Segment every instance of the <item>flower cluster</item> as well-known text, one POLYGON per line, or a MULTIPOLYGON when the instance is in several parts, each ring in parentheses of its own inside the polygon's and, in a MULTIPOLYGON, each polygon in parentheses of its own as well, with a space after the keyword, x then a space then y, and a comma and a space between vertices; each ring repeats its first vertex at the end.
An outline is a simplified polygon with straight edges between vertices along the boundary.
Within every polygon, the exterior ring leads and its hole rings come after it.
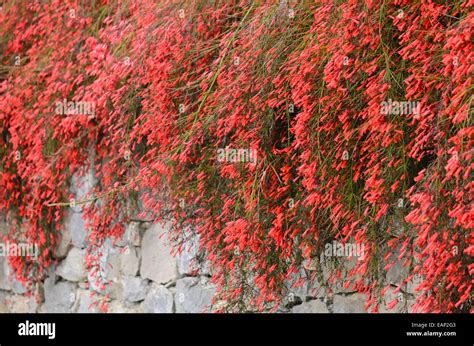
MULTIPOLYGON (((355 244, 365 252, 345 278, 346 284, 369 295, 367 305, 375 312, 386 285, 383 274, 392 267, 393 252, 410 270, 411 276, 422 277, 415 309, 436 312, 468 311, 472 309, 472 275, 474 271, 473 144, 474 126, 471 112, 473 60, 472 28, 474 20, 471 1, 454 0, 447 2, 397 0, 375 1, 302 1, 256 2, 243 0, 215 1, 54 1, 6 2, 0 10, 1 50, 0 87, 0 208, 11 226, 8 238, 37 243, 40 249, 37 260, 10 259, 18 277, 24 281, 42 280, 54 257, 70 195, 69 183, 74 173, 86 167, 94 167, 99 183, 82 204, 88 223, 89 265, 94 266, 94 252, 107 237, 120 237, 129 219, 146 217, 155 220, 171 216, 175 223, 171 235, 179 249, 189 225, 199 234, 200 246, 212 263, 213 278, 228 309, 276 310, 287 293, 289 279, 307 262, 320 257, 327 243, 355 244), (219 159, 219 152, 228 148, 251 151, 252 160, 219 159)), ((342 273, 336 270, 328 280, 337 280, 342 273)))

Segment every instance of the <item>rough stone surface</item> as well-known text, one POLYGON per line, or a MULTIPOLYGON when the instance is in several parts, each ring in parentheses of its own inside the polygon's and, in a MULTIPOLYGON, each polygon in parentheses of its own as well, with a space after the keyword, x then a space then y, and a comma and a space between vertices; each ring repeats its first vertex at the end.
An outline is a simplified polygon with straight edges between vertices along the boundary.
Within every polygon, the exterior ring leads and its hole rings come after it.
MULTIPOLYGON (((404 259, 399 259, 401 253, 399 247, 391 253, 387 263, 392 263, 391 268, 387 270, 386 277, 386 283, 399 286, 404 280, 406 280, 409 275, 409 270, 408 266, 404 265, 403 264, 404 259)), ((400 225, 394 229, 400 229, 400 225)))
MULTIPOLYGON (((343 278, 345 278, 348 276, 348 272, 353 269, 357 261, 357 258, 349 258, 343 257, 335 259, 333 258, 326 258, 323 256, 321 256, 321 264, 323 275, 324 282, 326 282, 331 288, 334 293, 352 293, 356 291, 350 286, 345 287, 345 283, 343 278), (341 276, 341 280, 333 281, 330 278, 332 273, 333 273, 338 269, 340 269, 342 273, 341 276)), ((353 281, 357 280, 359 276, 352 277, 353 281)))
POLYGON ((66 228, 68 229, 65 231, 70 233, 71 243, 76 247, 82 249, 86 247, 86 238, 87 234, 84 217, 82 213, 77 213, 70 211, 66 219, 66 228))
POLYGON ((293 275, 291 280, 287 283, 289 294, 293 294, 295 296, 305 299, 309 292, 309 284, 308 280, 306 276, 303 271, 303 273, 297 273, 293 275), (297 286, 294 285, 298 282, 297 286))
POLYGON ((87 280, 90 285, 90 289, 102 294, 110 294, 112 299, 121 299, 123 290, 122 289, 122 284, 120 272, 120 250, 111 246, 111 241, 106 241, 95 254, 98 256, 98 266, 96 275, 91 275, 91 271, 87 273, 87 280), (105 289, 100 286, 105 285, 105 289))
POLYGON ((174 301, 173 300, 173 295, 168 289, 161 285, 153 285, 152 289, 148 293, 143 303, 143 313, 172 313, 174 301))
POLYGON ((310 297, 315 298, 322 298, 325 296, 326 290, 325 292, 325 287, 323 287, 317 278, 312 279, 314 280, 309 281, 308 287, 308 291, 307 295, 310 297))
POLYGON ((55 283, 55 277, 50 277, 45 280, 44 287, 44 293, 45 299, 44 306, 44 312, 51 313, 64 313, 69 312, 75 301, 75 285, 69 282, 59 282, 55 283))
POLYGON ((91 272, 88 272, 87 275, 87 281, 91 290, 101 293, 100 286, 100 280, 95 276, 93 276, 91 272))
POLYGON ((103 252, 104 256, 104 261, 106 264, 105 269, 104 267, 105 278, 110 281, 114 281, 120 277, 121 261, 121 251, 123 250, 118 250, 109 246, 106 246, 106 250, 103 252))
POLYGON ((106 310, 110 313, 138 313, 142 312, 140 308, 140 305, 135 304, 127 306, 125 303, 117 300, 113 300, 108 306, 108 310, 106 310))
POLYGON ((72 308, 74 312, 81 313, 94 313, 98 312, 97 306, 93 304, 94 300, 91 296, 91 291, 86 290, 82 289, 78 289, 75 294, 75 303, 73 308, 72 308))
POLYGON ((354 293, 346 296, 339 295, 335 295, 333 299, 333 313, 362 313, 367 312, 365 309, 366 295, 358 293, 354 293))
POLYGON ((200 271, 201 275, 212 276, 212 272, 211 268, 210 261, 209 261, 205 259, 200 263, 200 271))
POLYGON ((166 243, 163 234, 166 230, 162 224, 155 224, 145 232, 142 242, 142 258, 140 270, 141 276, 157 283, 162 284, 175 280, 178 276, 176 260, 171 254, 171 246, 166 243))
POLYGON ((420 312, 418 310, 414 308, 414 306, 416 303, 416 299, 410 298, 407 301, 407 312, 412 313, 416 313, 420 312))
POLYGON ((149 285, 148 281, 138 277, 127 276, 123 278, 123 299, 130 302, 136 302, 143 301, 147 294, 149 289, 149 285))
POLYGON ((71 235, 71 229, 67 227, 65 227, 62 231, 60 241, 55 253, 55 257, 58 258, 65 258, 72 244, 71 235))
POLYGON ((37 312, 38 305, 34 297, 30 296, 29 297, 21 295, 11 295, 5 299, 5 304, 7 308, 10 312, 21 313, 33 313, 37 312))
POLYGON ((408 267, 402 265, 402 262, 398 261, 387 271, 386 278, 387 283, 397 285, 401 284, 404 280, 408 277, 409 273, 408 267))
POLYGON ((0 313, 5 313, 9 312, 6 302, 6 298, 7 296, 5 292, 0 292, 0 313))
POLYGON ((27 290, 27 286, 18 280, 13 278, 11 288, 12 286, 12 291, 17 294, 22 295, 26 293, 28 289, 27 290))
MULTIPOLYGON (((93 168, 86 170, 85 174, 81 174, 81 172, 77 172, 72 176, 70 190, 75 196, 75 201, 82 201, 86 199, 91 192, 93 188, 97 183, 97 180, 95 176, 95 172, 93 168)), ((71 208, 76 212, 82 211, 82 205, 73 205, 71 208)))
POLYGON ((194 313, 209 312, 213 297, 215 293, 215 287, 209 283, 193 277, 187 277, 177 281, 175 298, 176 310, 177 313, 194 313))
POLYGON ((120 271, 123 275, 127 275, 134 276, 138 274, 139 270, 140 263, 139 254, 136 248, 127 246, 122 251, 121 249, 119 257, 120 261, 120 271))
POLYGON ((418 288, 423 281, 424 280, 420 275, 416 275, 411 279, 413 280, 408 281, 406 287, 408 293, 412 294, 416 297, 422 294, 422 293, 418 288))
POLYGON ((8 265, 8 263, 5 257, 0 256, 0 289, 2 290, 6 290, 8 291, 12 289, 12 281, 10 273, 10 269, 8 265))
POLYGON ((129 231, 129 241, 132 246, 141 246, 142 237, 142 233, 140 227, 138 223, 133 223, 130 228, 129 231))
POLYGON ((311 277, 311 272, 308 276, 303 268, 299 273, 293 274, 291 280, 288 280, 287 285, 289 293, 304 300, 306 297, 321 298, 323 297, 325 292, 324 287, 322 287, 317 277, 313 279, 311 277), (295 287, 295 285, 298 281, 298 286, 295 287))
POLYGON ((382 313, 403 313, 407 311, 407 301, 405 296, 401 291, 396 293, 394 292, 396 288, 389 288, 385 293, 385 294, 380 305, 379 306, 379 312, 382 313), (387 305, 396 299, 398 301, 397 305, 393 308, 389 310, 387 305))
POLYGON ((42 284, 38 283, 37 283, 32 291, 33 296, 34 294, 35 299, 39 304, 43 304, 44 302, 44 288, 42 284))
POLYGON ((177 257, 178 272, 182 275, 190 275, 195 273, 199 269, 199 265, 196 258, 198 251, 198 241, 197 237, 193 237, 184 245, 183 250, 177 257))
POLYGON ((0 214, 0 235, 7 235, 8 233, 9 226, 6 221, 5 215, 4 214, 0 214))
POLYGON ((56 272, 58 276, 59 276, 66 280, 75 282, 82 281, 86 278, 86 273, 84 268, 85 250, 81 250, 76 248, 72 248, 69 252, 65 260, 64 259, 58 267, 56 272))
MULTIPOLYGON (((0 257, 0 312, 73 312, 82 313, 99 312, 96 303, 108 301, 108 311, 114 313, 170 313, 174 312, 187 313, 211 312, 228 307, 234 309, 225 301, 218 301, 211 305, 216 290, 209 278, 212 274, 208 261, 198 248, 198 237, 191 229, 187 229, 189 242, 185 244, 184 251, 175 258, 171 254, 171 246, 166 242, 169 224, 150 224, 154 214, 137 214, 132 219, 147 219, 143 221, 133 221, 126 225, 123 236, 118 239, 107 239, 100 249, 93 247, 87 250, 98 257, 99 273, 92 273, 97 267, 85 271, 84 262, 87 232, 81 205, 73 205, 67 212, 63 233, 55 257, 61 260, 58 267, 52 266, 48 269, 48 280, 34 287, 34 297, 27 296, 25 287, 14 280, 4 257, 0 257), (91 292, 98 293, 91 297, 91 292)), ((277 312, 292 313, 365 312, 366 295, 354 292, 353 287, 343 288, 342 281, 329 284, 328 279, 337 267, 342 269, 342 278, 347 277, 347 272, 353 268, 358 259, 330 256, 303 262, 303 269, 286 282, 287 295, 277 312), (294 287, 296 280, 302 280, 302 286, 294 287), (312 274, 318 274, 312 281, 308 278, 312 274)), ((84 177, 74 175, 71 190, 76 201, 87 199, 96 183, 94 174, 90 169, 84 177)), ((413 312, 414 299, 422 292, 414 292, 414 287, 420 283, 409 281, 406 287, 402 287, 404 300, 391 312, 413 312)), ((397 285, 408 275, 407 269, 397 263, 388 273, 385 279, 390 283, 397 285)), ((378 310, 386 313, 388 303, 399 296, 388 290, 378 310)), ((9 228, 0 214, 0 235, 9 228)), ((248 272, 248 284, 254 284, 255 276, 248 272)), ((104 199, 98 199, 96 203, 104 205, 104 199)), ((243 300, 250 300, 250 296, 244 296, 243 300)), ((398 256, 395 250, 393 258, 398 256)))
POLYGON ((132 222, 125 226, 125 229, 123 234, 121 238, 115 238, 113 241, 114 246, 118 247, 133 246, 141 246, 141 237, 140 224, 137 222, 132 222))
POLYGON ((329 311, 325 303, 319 300, 311 300, 307 302, 303 302, 302 304, 294 306, 292 310, 293 313, 329 313, 329 311))

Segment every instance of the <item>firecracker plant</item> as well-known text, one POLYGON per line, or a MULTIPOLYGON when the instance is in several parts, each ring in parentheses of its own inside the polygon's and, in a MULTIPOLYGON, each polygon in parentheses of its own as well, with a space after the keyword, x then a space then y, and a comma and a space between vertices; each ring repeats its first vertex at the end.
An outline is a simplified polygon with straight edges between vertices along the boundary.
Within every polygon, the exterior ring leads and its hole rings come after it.
MULTIPOLYGON (((41 247, 38 258, 9 258, 18 279, 26 283, 40 282, 54 261, 68 207, 75 204, 83 208, 88 230, 88 267, 96 266, 96 253, 105 239, 120 237, 131 219, 174 220, 170 236, 179 252, 191 228, 199 237, 200 248, 210 261, 219 299, 226 302, 224 311, 276 311, 290 288, 291 278, 320 257, 326 243, 334 241, 364 245, 365 253, 348 272, 337 267, 325 279, 328 285, 342 278, 345 286, 368 295, 367 308, 375 313, 389 285, 383 278, 396 259, 403 262, 410 274, 397 290, 416 281, 417 298, 414 310, 426 312, 472 312, 474 216, 472 83, 474 4, 471 0, 398 0, 252 1, 242 0, 208 1, 103 0, 89 1, 4 1, 0 9, 0 211, 10 226, 7 240, 35 242, 41 247), (74 174, 94 169, 98 183, 85 199, 75 202, 69 187, 74 174), (252 160, 235 160, 235 153, 248 153, 252 160), (222 159, 217 154, 224 149, 231 153, 222 159)), ((320 263, 307 272, 314 277, 322 274, 320 263)), ((399 304, 396 298, 389 307, 399 304)))

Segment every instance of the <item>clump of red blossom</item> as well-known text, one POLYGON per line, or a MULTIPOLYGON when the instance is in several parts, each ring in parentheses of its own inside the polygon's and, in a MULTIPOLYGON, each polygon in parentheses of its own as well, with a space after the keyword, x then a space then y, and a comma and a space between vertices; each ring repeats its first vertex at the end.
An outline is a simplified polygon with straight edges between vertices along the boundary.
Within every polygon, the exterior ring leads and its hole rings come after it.
POLYGON ((473 71, 472 2, 455 0, 447 2, 396 0, 382 1, 264 2, 240 1, 86 1, 6 1, 0 12, 1 50, 0 89, 0 208, 11 227, 8 237, 38 243, 41 249, 39 261, 12 260, 16 274, 21 280, 40 281, 53 260, 69 198, 69 180, 81 167, 93 165, 100 181, 84 208, 88 221, 91 254, 110 236, 120 236, 129 218, 142 216, 128 202, 140 195, 148 216, 158 220, 171 212, 175 225, 171 237, 179 244, 184 239, 186 226, 193 226, 213 267, 214 280, 229 309, 275 310, 286 293, 288 280, 308 260, 318 258, 325 244, 334 240, 364 244, 367 254, 349 273, 345 284, 369 295, 368 305, 376 312, 381 292, 387 287, 383 277, 392 264, 389 259, 395 251, 412 273, 422 278, 415 308, 421 311, 444 312, 472 311, 472 283, 474 246, 473 161, 472 75, 473 71), (223 148, 251 148, 258 153, 256 162, 218 162, 216 152, 223 148), (55 103, 63 100, 95 102, 95 114, 56 114, 55 103), (382 114, 381 103, 390 99, 418 103, 417 114, 382 114))

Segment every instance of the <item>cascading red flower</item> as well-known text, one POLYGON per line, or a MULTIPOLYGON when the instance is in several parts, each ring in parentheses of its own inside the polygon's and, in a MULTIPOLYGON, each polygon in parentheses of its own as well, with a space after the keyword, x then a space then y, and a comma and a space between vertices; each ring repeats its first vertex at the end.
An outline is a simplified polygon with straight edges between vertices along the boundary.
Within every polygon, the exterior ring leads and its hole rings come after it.
MULTIPOLYGON (((426 1, 326 1, 315 4, 291 1, 259 3, 241 0, 218 2, 97 1, 89 4, 57 0, 5 3, 0 12, 1 43, 0 96, 0 209, 11 226, 8 238, 37 242, 41 249, 38 262, 15 260, 11 262, 19 279, 34 281, 43 279, 46 268, 52 264, 70 194, 68 185, 73 173, 92 165, 100 181, 83 206, 88 221, 90 253, 87 264, 94 267, 95 251, 107 237, 119 237, 130 218, 145 216, 158 220, 171 209, 175 222, 171 237, 180 245, 190 224, 200 236, 200 244, 210 260, 221 298, 230 301, 228 308, 275 310, 287 292, 287 282, 305 263, 319 257, 325 244, 334 240, 364 244, 367 253, 345 277, 345 284, 369 295, 368 305, 376 310, 381 291, 387 290, 382 273, 391 268, 390 255, 398 248, 397 256, 421 279, 415 310, 441 312, 472 310, 472 291, 474 222, 473 191, 473 126, 471 113, 473 59, 472 30, 473 22, 472 1, 457 0, 442 4, 426 1), (55 104, 64 101, 89 101, 95 104, 94 114, 57 114, 55 104), (220 162, 217 158, 218 149, 251 149, 256 162, 220 162), (381 105, 389 100, 417 105, 405 112, 381 112, 381 105), (139 195, 143 205, 138 213, 129 203, 139 195)), ((328 281, 342 276, 336 270, 328 281)))

